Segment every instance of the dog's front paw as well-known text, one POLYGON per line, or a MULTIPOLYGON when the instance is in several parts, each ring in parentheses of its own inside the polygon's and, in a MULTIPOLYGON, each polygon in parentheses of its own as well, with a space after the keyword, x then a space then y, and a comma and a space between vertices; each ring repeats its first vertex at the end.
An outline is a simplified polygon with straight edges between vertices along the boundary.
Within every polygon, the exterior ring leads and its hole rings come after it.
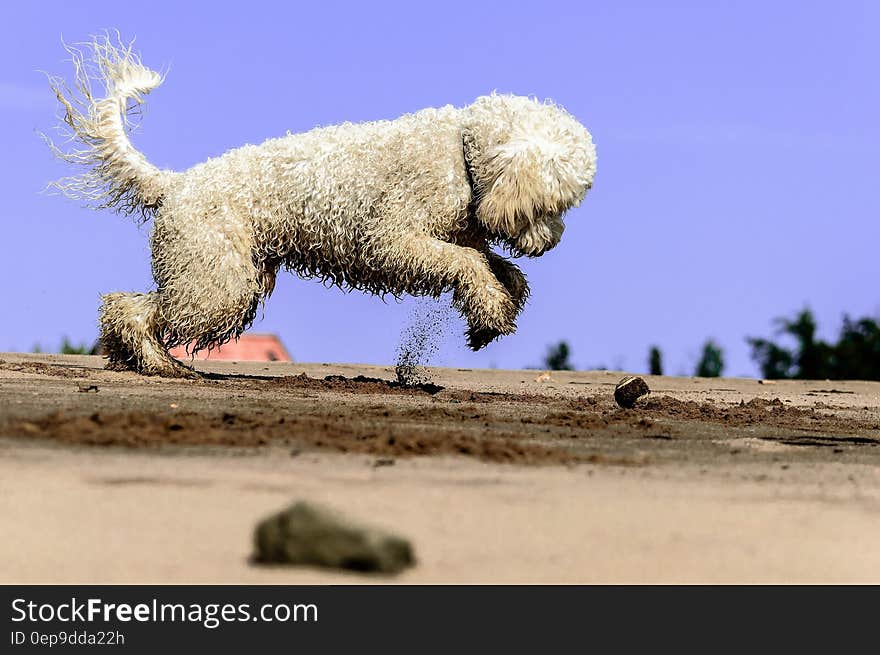
POLYGON ((496 330, 483 327, 477 327, 471 326, 466 333, 468 347, 475 352, 480 350, 485 347, 490 343, 500 337, 502 333, 496 330))
POLYGON ((471 322, 466 334, 468 346, 476 352, 501 336, 513 334, 516 330, 516 325, 514 321, 514 307, 511 303, 507 311, 493 321, 487 321, 471 322))

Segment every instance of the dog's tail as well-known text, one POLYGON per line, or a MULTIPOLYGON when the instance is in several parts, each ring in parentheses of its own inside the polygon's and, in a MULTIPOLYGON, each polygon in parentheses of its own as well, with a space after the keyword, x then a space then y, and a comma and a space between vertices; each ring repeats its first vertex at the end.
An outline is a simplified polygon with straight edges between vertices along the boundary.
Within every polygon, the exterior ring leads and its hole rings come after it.
POLYGON ((161 170, 149 163, 144 155, 134 148, 128 137, 133 125, 129 119, 140 110, 144 95, 161 84, 162 76, 144 66, 130 44, 114 43, 107 34, 85 45, 88 57, 79 49, 66 46, 75 68, 75 85, 73 90, 60 78, 49 78, 51 86, 62 106, 64 124, 58 127, 69 141, 79 142, 74 149, 63 150, 43 136, 59 159, 88 168, 83 174, 64 178, 49 184, 67 196, 81 200, 96 208, 113 208, 118 212, 129 214, 138 211, 147 219, 160 204, 174 172, 161 170), (92 93, 92 82, 103 85, 103 97, 97 100, 92 93))

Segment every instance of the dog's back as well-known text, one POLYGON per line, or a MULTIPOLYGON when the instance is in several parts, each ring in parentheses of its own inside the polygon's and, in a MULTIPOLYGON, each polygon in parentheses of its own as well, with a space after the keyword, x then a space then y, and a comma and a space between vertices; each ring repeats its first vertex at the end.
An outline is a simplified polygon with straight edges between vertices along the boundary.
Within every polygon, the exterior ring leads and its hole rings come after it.
POLYGON ((180 173, 166 192, 156 221, 159 226, 167 219, 178 223, 184 215, 195 226, 223 229, 233 224, 247 224, 254 231, 256 247, 286 261, 306 260, 315 262, 311 268, 333 268, 363 264, 370 257, 371 236, 381 233, 382 223, 391 215, 396 230, 408 224, 424 226, 433 217, 456 217, 433 226, 436 232, 448 231, 465 218, 471 195, 462 150, 459 111, 450 106, 408 114, 396 119, 316 128, 308 132, 269 139, 261 144, 241 146, 180 173), (420 200, 425 210, 421 215, 395 210, 402 197, 420 200))

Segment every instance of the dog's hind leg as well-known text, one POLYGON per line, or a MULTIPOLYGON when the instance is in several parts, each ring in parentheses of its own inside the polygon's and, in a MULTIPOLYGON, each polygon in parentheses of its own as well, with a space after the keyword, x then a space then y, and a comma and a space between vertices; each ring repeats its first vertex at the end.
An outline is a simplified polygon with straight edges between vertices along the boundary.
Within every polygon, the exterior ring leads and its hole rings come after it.
POLYGON ((425 235, 409 235, 389 247, 389 255, 385 257, 385 266, 396 269, 388 272, 395 279, 408 281, 406 291, 416 294, 427 293, 436 297, 448 290, 453 290, 453 302, 468 322, 468 344, 474 350, 479 350, 497 337, 516 332, 515 318, 518 311, 517 303, 493 272, 485 255, 470 247, 456 245, 425 235))
POLYGON ((159 289, 156 300, 160 311, 165 345, 185 345, 193 352, 214 347, 238 338, 253 322, 261 299, 271 293, 278 264, 274 261, 258 267, 252 254, 252 240, 244 227, 235 229, 231 217, 222 228, 214 227, 207 235, 180 225, 157 224, 153 239, 153 270, 159 289))
POLYGON ((198 377, 197 373, 169 355, 161 337, 163 328, 158 302, 158 292, 146 293, 112 293, 104 296, 100 314, 101 342, 108 360, 107 368, 113 370, 133 370, 146 375, 159 375, 167 377, 198 377))

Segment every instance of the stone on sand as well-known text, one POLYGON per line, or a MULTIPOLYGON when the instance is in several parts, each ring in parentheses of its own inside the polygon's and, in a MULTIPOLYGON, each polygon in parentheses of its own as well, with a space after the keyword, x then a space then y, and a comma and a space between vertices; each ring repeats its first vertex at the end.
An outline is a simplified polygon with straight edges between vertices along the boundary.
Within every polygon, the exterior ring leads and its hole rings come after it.
POLYGON ((397 573, 415 563, 413 548, 408 540, 378 528, 356 524, 328 508, 304 501, 300 501, 260 522, 255 529, 255 561, 262 563, 317 566, 380 573, 397 573))

